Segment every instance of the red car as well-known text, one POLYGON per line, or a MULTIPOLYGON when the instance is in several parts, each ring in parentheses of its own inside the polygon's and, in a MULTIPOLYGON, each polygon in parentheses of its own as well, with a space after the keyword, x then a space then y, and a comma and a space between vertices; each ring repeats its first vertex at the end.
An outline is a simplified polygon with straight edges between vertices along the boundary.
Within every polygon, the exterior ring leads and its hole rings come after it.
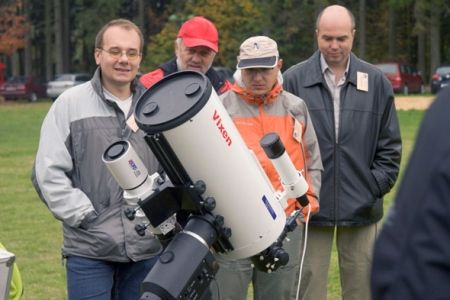
POLYGON ((408 64, 395 62, 389 62, 385 63, 381 63, 375 65, 384 73, 391 83, 395 93, 401 93, 406 95, 410 93, 424 93, 425 89, 424 86, 424 82, 420 72, 417 71, 415 67, 408 64))
POLYGON ((11 76, 5 83, 0 86, 0 93, 6 100, 25 99, 33 102, 42 97, 46 97, 46 85, 37 79, 32 77, 20 76, 11 76))

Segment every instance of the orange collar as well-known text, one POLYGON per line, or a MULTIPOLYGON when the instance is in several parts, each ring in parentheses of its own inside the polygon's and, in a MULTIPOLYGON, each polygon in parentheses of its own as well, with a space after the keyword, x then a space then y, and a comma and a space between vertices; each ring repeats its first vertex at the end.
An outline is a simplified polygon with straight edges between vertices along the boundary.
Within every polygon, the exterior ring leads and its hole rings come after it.
POLYGON ((280 93, 284 90, 283 89, 282 85, 277 83, 268 94, 260 96, 253 95, 250 90, 240 87, 236 82, 232 87, 231 89, 239 95, 244 100, 250 104, 259 105, 265 104, 269 104, 275 101, 280 93))

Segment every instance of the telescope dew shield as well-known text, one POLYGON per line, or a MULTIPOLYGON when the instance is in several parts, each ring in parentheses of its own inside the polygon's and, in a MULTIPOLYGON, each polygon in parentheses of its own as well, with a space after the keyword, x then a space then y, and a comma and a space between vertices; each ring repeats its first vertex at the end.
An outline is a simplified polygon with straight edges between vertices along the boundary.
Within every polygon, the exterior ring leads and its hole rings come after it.
POLYGON ((289 157, 281 140, 278 134, 272 132, 267 134, 260 140, 260 144, 266 154, 271 161, 280 177, 283 186, 288 196, 292 198, 296 198, 303 207, 310 203, 305 195, 309 187, 308 184, 302 175, 296 169, 292 161, 289 157))
POLYGON ((285 213, 275 196, 275 192, 260 165, 254 158, 242 139, 233 122, 207 78, 202 74, 191 70, 172 74, 164 78, 149 89, 140 97, 135 109, 135 118, 138 126, 148 134, 162 133, 193 182, 203 180, 206 184, 205 198, 210 196, 216 198, 216 207, 212 213, 224 216, 225 225, 232 229, 231 243, 235 249, 222 255, 233 260, 252 256, 269 247, 279 236, 284 228, 286 220, 285 213))
POLYGON ((152 184, 147 169, 137 154, 131 146, 128 141, 117 141, 108 147, 103 154, 102 159, 108 169, 119 185, 124 191, 124 197, 129 202, 133 200, 136 202, 131 204, 137 204, 138 198, 143 198, 152 192, 152 184))

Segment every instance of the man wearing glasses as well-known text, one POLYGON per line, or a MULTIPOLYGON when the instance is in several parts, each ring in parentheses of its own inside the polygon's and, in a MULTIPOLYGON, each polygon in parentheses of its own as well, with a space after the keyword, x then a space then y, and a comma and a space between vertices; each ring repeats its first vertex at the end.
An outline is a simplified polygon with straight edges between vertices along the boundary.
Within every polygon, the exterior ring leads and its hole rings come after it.
POLYGON ((219 42, 218 32, 214 24, 206 18, 200 16, 196 16, 186 21, 181 27, 175 41, 175 57, 167 62, 163 63, 160 67, 153 71, 143 75, 140 79, 141 83, 148 88, 166 76, 179 71, 191 70, 200 72, 206 75, 217 93, 221 94, 230 89, 231 85, 228 81, 221 77, 212 67, 215 56, 219 50, 218 46, 219 42))
MULTIPOLYGON (((322 166, 317 138, 305 102, 301 99, 283 90, 281 72, 283 62, 279 55, 278 47, 276 41, 266 36, 254 36, 247 39, 241 44, 234 78, 235 82, 230 91, 221 96, 222 101, 247 146, 253 151, 275 189, 279 191, 282 187, 278 174, 259 144, 261 137, 270 132, 276 132, 282 141, 290 158, 298 171, 302 171, 309 185, 306 195, 309 202, 309 208, 303 207, 294 199, 289 199, 285 209, 286 215, 290 216, 294 210, 301 209, 304 221, 308 216, 308 209, 311 216, 319 211, 318 193, 320 189, 322 166)), ((289 253, 289 263, 273 273, 265 273, 254 268, 251 259, 229 260, 217 256, 220 267, 216 276, 217 286, 217 293, 212 284, 213 299, 247 299, 247 292, 249 284, 253 284, 253 299, 282 300, 290 300, 299 266, 300 250, 302 232, 300 226, 289 234, 290 242, 283 243, 284 249, 289 253)))
POLYGON ((67 90, 61 94, 51 107, 42 125, 40 140, 33 170, 32 181, 39 195, 55 217, 63 223, 64 239, 62 254, 66 262, 68 299, 140 299, 140 284, 153 265, 162 248, 158 240, 148 232, 143 236, 139 236, 134 228, 139 221, 129 221, 123 212, 130 207, 123 198, 123 192, 107 170, 102 161, 102 153, 113 142, 119 140, 128 140, 140 156, 150 173, 156 172, 159 165, 143 139, 144 134, 136 127, 132 117, 133 107, 145 89, 135 78, 142 58, 143 36, 138 27, 128 20, 118 19, 107 23, 97 34, 94 55, 98 68, 90 81, 67 90))

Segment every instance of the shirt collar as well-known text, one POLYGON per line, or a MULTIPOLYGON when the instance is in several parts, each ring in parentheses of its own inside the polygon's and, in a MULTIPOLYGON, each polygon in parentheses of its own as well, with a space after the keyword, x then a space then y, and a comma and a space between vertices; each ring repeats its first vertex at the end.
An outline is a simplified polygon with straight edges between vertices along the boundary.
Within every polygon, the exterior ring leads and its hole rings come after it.
MULTIPOLYGON (((331 69, 328 65, 322 53, 320 53, 320 62, 322 74, 326 74, 325 73, 327 70, 331 71, 331 69)), ((345 72, 345 76, 347 76, 349 70, 350 62, 350 54, 349 56, 345 72)))

